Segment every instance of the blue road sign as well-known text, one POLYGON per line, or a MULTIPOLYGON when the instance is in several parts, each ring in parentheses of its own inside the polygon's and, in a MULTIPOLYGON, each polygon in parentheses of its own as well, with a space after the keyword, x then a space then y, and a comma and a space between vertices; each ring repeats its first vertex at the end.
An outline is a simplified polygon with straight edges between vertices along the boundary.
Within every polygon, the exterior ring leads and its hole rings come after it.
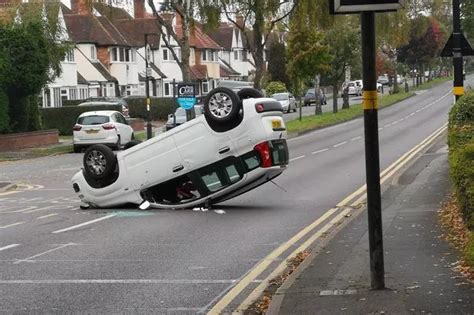
POLYGON ((187 109, 191 109, 195 104, 196 102, 196 98, 194 97, 184 97, 182 98, 178 98, 178 104, 183 108, 187 110, 187 109))

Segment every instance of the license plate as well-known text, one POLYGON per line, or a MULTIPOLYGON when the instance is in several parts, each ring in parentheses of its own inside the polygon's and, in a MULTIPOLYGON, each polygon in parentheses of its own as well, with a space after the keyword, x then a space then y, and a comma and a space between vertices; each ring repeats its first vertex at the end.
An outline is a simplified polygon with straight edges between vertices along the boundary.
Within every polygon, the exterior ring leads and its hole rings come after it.
POLYGON ((275 119, 277 120, 272 120, 272 128, 275 129, 281 129, 282 127, 281 120, 275 119))
POLYGON ((97 129, 90 129, 85 131, 87 132, 85 133, 90 134, 95 134, 99 132, 99 130, 97 129))

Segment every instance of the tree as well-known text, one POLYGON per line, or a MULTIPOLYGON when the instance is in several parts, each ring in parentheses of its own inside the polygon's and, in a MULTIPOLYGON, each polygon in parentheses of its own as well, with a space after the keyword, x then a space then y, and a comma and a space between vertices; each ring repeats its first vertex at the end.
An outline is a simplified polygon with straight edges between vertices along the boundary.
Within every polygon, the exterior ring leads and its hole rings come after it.
POLYGON ((281 22, 288 17, 297 5, 297 0, 288 1, 272 0, 219 0, 221 5, 222 10, 225 14, 228 20, 239 29, 240 29, 248 44, 250 53, 254 60, 256 69, 254 81, 254 87, 260 90, 265 70, 265 65, 264 52, 266 44, 270 35, 280 21, 281 22), (252 31, 247 30, 250 25, 252 27, 252 31))
MULTIPOLYGON (((313 1, 301 1, 290 19, 288 42, 288 54, 291 58, 288 63, 288 73, 299 93, 301 88, 302 82, 316 77, 315 91, 317 92, 319 89, 318 79, 320 74, 327 72, 330 68, 331 57, 329 53, 329 48, 324 42, 324 37, 322 33, 316 29, 312 7, 313 1)), ((316 93, 317 98, 316 105, 316 113, 320 114, 320 105, 318 102, 318 97, 319 93, 316 93)))
POLYGON ((286 48, 284 44, 279 42, 273 41, 268 52, 268 71, 271 81, 279 81, 283 82, 286 86, 290 86, 290 82, 289 78, 287 74, 287 63, 286 48))
POLYGON ((344 81, 347 68, 359 62, 357 59, 360 55, 360 34, 359 29, 348 23, 347 23, 345 19, 338 18, 334 27, 326 33, 325 40, 328 45, 330 54, 332 58, 331 66, 326 75, 326 80, 333 86, 333 111, 335 114, 338 110, 337 103, 337 97, 339 89, 344 81))
POLYGON ((0 93, 3 97, 0 97, 0 132, 20 132, 41 129, 39 115, 37 96, 43 87, 61 73, 61 62, 64 58, 64 53, 69 46, 59 41, 60 30, 57 19, 59 4, 46 5, 34 3, 17 7, 17 23, 4 24, 0 26, 0 93), (5 120, 8 124, 8 128, 4 128, 5 120))
POLYGON ((474 0, 464 0, 461 5, 462 23, 462 27, 464 31, 465 31, 470 42, 472 44, 474 40, 474 0))

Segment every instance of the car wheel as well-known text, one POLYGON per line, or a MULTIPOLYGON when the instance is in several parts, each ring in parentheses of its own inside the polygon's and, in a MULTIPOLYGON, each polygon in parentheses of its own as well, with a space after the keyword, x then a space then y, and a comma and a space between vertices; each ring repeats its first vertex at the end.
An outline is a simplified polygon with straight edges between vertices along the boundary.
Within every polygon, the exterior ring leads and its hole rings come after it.
POLYGON ((244 88, 240 90, 237 93, 238 96, 241 100, 251 98, 260 98, 264 97, 262 93, 256 89, 252 88, 244 88))
POLYGON ((83 160, 83 164, 86 175, 93 179, 99 180, 104 179, 110 176, 114 171, 116 167, 117 161, 116 156, 110 148, 105 145, 99 144, 91 146, 87 149, 84 155, 83 160))
POLYGON ((241 108, 241 102, 237 94, 236 94, 230 89, 222 87, 217 88, 212 90, 206 97, 204 104, 204 113, 206 118, 216 123, 226 123, 231 122, 237 120, 239 116, 239 112, 241 108))
POLYGON ((81 151, 81 147, 76 145, 73 145, 73 152, 76 153, 80 153, 81 151))
POLYGON ((123 149, 126 150, 142 142, 143 141, 137 140, 132 140, 130 141, 125 144, 123 149))

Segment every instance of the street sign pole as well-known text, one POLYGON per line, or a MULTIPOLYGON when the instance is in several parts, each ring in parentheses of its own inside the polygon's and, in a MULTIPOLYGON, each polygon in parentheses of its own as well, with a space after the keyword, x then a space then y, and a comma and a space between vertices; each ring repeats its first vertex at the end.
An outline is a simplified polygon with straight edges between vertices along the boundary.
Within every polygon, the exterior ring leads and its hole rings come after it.
POLYGON ((379 145, 378 128, 378 98, 376 86, 376 67, 375 26, 375 13, 368 11, 361 13, 362 58, 363 66, 363 84, 364 88, 363 97, 364 122, 365 132, 365 146, 366 168, 368 220, 369 243, 371 286, 373 290, 381 290, 385 288, 384 273, 384 259, 382 227, 380 176, 379 145))
POLYGON ((453 6, 453 57, 454 75, 453 94, 455 95, 456 101, 464 94, 463 79, 463 60, 461 46, 461 38, 460 11, 460 5, 459 0, 453 0, 452 4, 453 6))
POLYGON ((145 74, 145 81, 146 99, 147 121, 146 130, 147 128, 147 139, 151 139, 152 138, 152 134, 151 113, 150 106, 149 85, 149 77, 148 50, 148 44, 147 39, 149 34, 145 33, 144 35, 145 43, 145 65, 146 69, 145 74))

